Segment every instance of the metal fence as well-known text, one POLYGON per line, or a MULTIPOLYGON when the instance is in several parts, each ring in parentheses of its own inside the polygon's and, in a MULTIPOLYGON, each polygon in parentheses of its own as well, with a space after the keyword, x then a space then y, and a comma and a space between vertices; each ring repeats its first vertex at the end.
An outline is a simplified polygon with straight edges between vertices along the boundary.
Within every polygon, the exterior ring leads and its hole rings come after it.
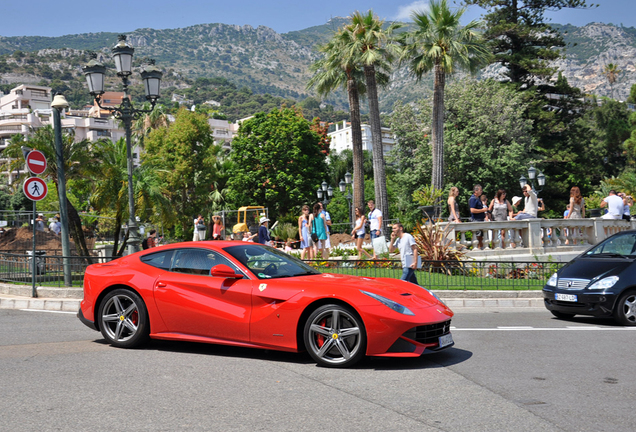
MULTIPOLYGON (((437 290, 540 290, 552 274, 566 264, 557 262, 445 261, 422 261, 422 268, 415 273, 420 285, 437 290)), ((342 274, 376 278, 382 277, 399 279, 403 273, 400 260, 305 260, 306 263, 324 273, 342 274)), ((0 253, 0 281, 27 285, 32 283, 32 257, 28 255, 4 253, 0 253)), ((36 282, 37 286, 64 287, 63 257, 58 255, 36 255, 36 282)), ((68 258, 70 263, 72 287, 82 287, 84 274, 89 260, 85 257, 72 256, 68 258)), ((113 257, 90 257, 93 263, 101 263, 111 261, 113 257)))
MULTIPOLYGON (((0 281, 9 283, 26 284, 31 284, 33 271, 32 257, 29 255, 18 254, 0 253, 0 281)), ((39 254, 36 253, 35 261, 36 279, 36 284, 39 286, 60 287, 64 286, 63 257, 58 255, 54 256, 39 254)), ((68 258, 71 270, 72 287, 82 287, 84 274, 87 266, 89 265, 86 257, 73 256, 68 258)), ((112 257, 90 257, 93 263, 101 263, 111 261, 112 257)))
MULTIPOLYGON (((540 290, 552 274, 562 267, 566 263, 556 262, 468 261, 422 261, 422 268, 415 272, 419 284, 428 288, 438 290, 540 290)), ((323 273, 332 273, 368 277, 386 277, 399 279, 402 275, 402 268, 400 260, 306 260, 305 262, 323 273)))

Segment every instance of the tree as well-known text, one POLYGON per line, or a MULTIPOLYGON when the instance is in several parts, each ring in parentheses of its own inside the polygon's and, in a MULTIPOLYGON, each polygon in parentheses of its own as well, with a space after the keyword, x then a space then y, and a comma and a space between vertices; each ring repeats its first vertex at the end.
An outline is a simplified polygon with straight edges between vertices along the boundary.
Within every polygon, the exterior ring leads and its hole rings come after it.
POLYGON ((557 69, 550 66, 550 62, 559 58, 561 54, 558 48, 566 46, 563 38, 559 32, 546 23, 544 15, 546 11, 556 11, 566 8, 587 8, 586 0, 534 0, 530 1, 512 0, 464 0, 464 5, 476 5, 488 10, 484 17, 487 27, 483 37, 488 41, 491 50, 494 55, 492 61, 500 64, 506 68, 505 76, 512 82, 532 86, 537 79, 543 81, 549 79, 557 69))
POLYGON ((353 207, 364 206, 364 185, 362 143, 359 96, 365 89, 361 83, 364 79, 358 67, 356 58, 350 55, 345 55, 347 47, 343 42, 347 36, 343 30, 334 33, 330 41, 318 47, 323 57, 311 65, 311 70, 314 74, 307 84, 308 89, 315 89, 319 95, 325 96, 339 88, 346 89, 348 97, 350 110, 353 158, 353 207))
MULTIPOLYGON (((531 137, 532 123, 523 117, 528 105, 522 96, 511 87, 492 81, 478 81, 470 79, 464 79, 449 85, 445 93, 447 114, 444 126, 446 131, 445 152, 453 162, 449 164, 446 173, 447 185, 460 187, 460 197, 469 196, 475 183, 481 184, 489 197, 493 196, 499 188, 507 189, 510 198, 518 188, 518 177, 526 168, 533 142, 531 137)), ((429 128, 432 112, 430 99, 423 99, 414 107, 410 105, 398 105, 390 119, 391 128, 397 139, 396 147, 392 153, 392 161, 395 165, 396 173, 392 175, 397 201, 406 220, 420 219, 421 215, 412 200, 412 193, 428 180, 432 167, 429 128)), ((468 215, 467 209, 461 212, 468 215)))
MULTIPOLYGON (((154 129, 161 127, 167 127, 170 123, 170 122, 166 113, 166 108, 162 105, 157 105, 151 112, 145 113, 133 122, 132 127, 132 135, 135 140, 135 142, 142 150, 144 147, 144 138, 154 129)), ((150 103, 144 103, 141 109, 147 110, 151 108, 150 103)))
MULTIPOLYGON (((43 153, 47 161, 47 169, 43 174, 43 178, 51 178, 57 189, 59 182, 57 175, 57 162, 55 150, 55 137, 53 127, 49 125, 36 129, 33 134, 25 138, 20 135, 14 136, 9 146, 4 150, 4 154, 13 159, 10 164, 11 170, 19 169, 24 166, 24 161, 20 146, 26 146, 43 153)), ((65 176, 67 180, 92 178, 98 169, 99 165, 92 149, 93 143, 88 140, 75 141, 73 134, 63 133, 62 140, 62 146, 65 176)), ((69 220, 69 226, 78 254, 84 257, 91 263, 90 254, 86 245, 82 224, 79 214, 67 196, 66 203, 69 220)))
POLYGON ((327 174, 324 154, 320 145, 321 137, 310 128, 310 123, 298 112, 288 107, 268 113, 258 113, 252 118, 242 123, 232 145, 230 157, 235 166, 234 172, 228 181, 228 200, 236 206, 247 205, 262 205, 268 208, 272 218, 276 218, 315 200, 315 192, 327 174))
POLYGON ((474 72, 489 59, 489 53, 483 40, 477 31, 480 22, 472 21, 462 28, 460 20, 466 9, 461 8, 453 12, 449 9, 447 0, 436 1, 431 0, 428 12, 413 12, 412 17, 416 28, 403 36, 404 51, 401 59, 408 62, 411 71, 419 81, 424 73, 434 70, 434 88, 431 131, 432 139, 433 170, 431 184, 438 189, 442 189, 444 184, 444 92, 446 75, 451 74, 458 68, 474 72))
POLYGON ((614 92, 614 88, 613 86, 618 79, 618 77, 623 70, 619 70, 617 65, 612 63, 608 63, 604 68, 602 72, 607 79, 610 86, 611 92, 611 96, 613 99, 614 92))
POLYGON ((382 21, 370 10, 364 15, 357 11, 351 16, 351 23, 345 27, 346 31, 342 33, 345 45, 349 48, 350 56, 359 58, 359 62, 363 67, 366 84, 372 140, 375 195, 376 204, 383 215, 383 222, 382 232, 386 232, 386 221, 390 218, 389 213, 385 167, 384 152, 382 141, 382 135, 376 76, 384 83, 388 81, 388 75, 390 71, 390 65, 393 60, 395 51, 391 36, 394 30, 401 26, 395 23, 384 30, 384 21, 382 21))
POLYGON ((185 109, 180 109, 175 117, 175 121, 167 127, 160 127, 150 132, 145 139, 145 150, 142 156, 143 166, 154 171, 165 189, 168 193, 168 197, 172 203, 176 216, 171 222, 177 224, 176 235, 184 236, 193 229, 192 219, 193 215, 209 210, 209 194, 216 179, 216 174, 213 169, 219 149, 214 143, 206 115, 191 112, 185 109))

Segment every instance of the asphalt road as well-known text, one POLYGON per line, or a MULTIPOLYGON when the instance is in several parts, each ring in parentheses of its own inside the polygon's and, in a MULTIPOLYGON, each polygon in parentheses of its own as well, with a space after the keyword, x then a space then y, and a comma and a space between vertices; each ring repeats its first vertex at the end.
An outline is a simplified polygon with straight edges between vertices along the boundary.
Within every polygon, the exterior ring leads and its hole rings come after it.
POLYGON ((0 310, 0 431, 150 430, 155 431, 197 430, 236 431, 632 431, 636 423, 634 361, 636 330, 615 326, 612 322, 587 318, 567 322, 554 319, 542 309, 490 310, 457 309, 453 322, 456 345, 446 351, 416 359, 367 359, 353 369, 342 370, 318 368, 306 355, 198 344, 153 341, 141 350, 119 350, 106 345, 99 334, 83 326, 73 314, 11 310, 0 310))

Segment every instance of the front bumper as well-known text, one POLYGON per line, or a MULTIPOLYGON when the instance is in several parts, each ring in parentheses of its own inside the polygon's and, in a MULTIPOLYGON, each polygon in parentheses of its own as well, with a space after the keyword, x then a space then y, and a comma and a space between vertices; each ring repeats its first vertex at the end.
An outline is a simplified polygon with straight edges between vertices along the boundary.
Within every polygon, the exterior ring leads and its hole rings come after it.
POLYGON ((77 313, 77 316, 81 322, 91 329, 98 331, 98 329, 94 322, 89 320, 85 318, 82 312, 82 309, 80 308, 77 313))
POLYGON ((570 314, 596 316, 611 316, 616 298, 616 294, 603 292, 590 292, 587 290, 566 290, 547 286, 543 288, 544 304, 548 310, 570 314), (576 302, 556 300, 556 293, 574 295, 578 296, 576 302))

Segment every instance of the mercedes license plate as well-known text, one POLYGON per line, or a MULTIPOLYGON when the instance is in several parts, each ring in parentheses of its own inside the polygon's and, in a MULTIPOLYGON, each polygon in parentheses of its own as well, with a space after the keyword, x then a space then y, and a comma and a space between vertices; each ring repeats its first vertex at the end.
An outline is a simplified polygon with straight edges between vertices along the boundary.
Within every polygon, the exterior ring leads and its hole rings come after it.
POLYGON ((439 348, 442 348, 449 345, 453 344, 453 340, 451 332, 447 334, 439 337, 439 348))
POLYGON ((577 295, 569 294, 556 293, 555 296, 555 300, 571 302, 577 302, 577 295))

